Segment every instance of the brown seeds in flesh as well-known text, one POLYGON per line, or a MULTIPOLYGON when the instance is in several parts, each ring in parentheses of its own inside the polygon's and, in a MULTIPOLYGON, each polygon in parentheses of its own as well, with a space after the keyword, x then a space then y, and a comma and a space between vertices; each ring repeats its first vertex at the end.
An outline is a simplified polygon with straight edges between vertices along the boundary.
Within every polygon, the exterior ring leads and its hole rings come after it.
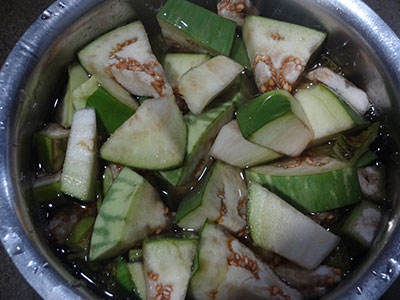
POLYGON ((164 285, 160 283, 157 282, 160 274, 154 273, 150 271, 148 274, 148 275, 151 280, 156 282, 156 288, 155 288, 157 295, 154 297, 150 299, 159 300, 167 300, 171 299, 171 295, 173 291, 174 290, 172 285, 168 284, 169 285, 164 285))
POLYGON ((220 216, 217 218, 216 223, 219 223, 217 224, 224 222, 223 217, 226 216, 227 212, 227 208, 224 199, 225 201, 225 195, 223 191, 220 191, 217 196, 220 198, 221 202, 220 212, 220 216))
POLYGON ((235 237, 231 237, 228 241, 228 248, 230 252, 230 256, 228 257, 227 258, 228 265, 231 266, 240 267, 248 270, 258 281, 260 278, 258 273, 259 269, 257 262, 244 255, 242 255, 234 251, 232 246, 232 242, 237 239, 235 237))

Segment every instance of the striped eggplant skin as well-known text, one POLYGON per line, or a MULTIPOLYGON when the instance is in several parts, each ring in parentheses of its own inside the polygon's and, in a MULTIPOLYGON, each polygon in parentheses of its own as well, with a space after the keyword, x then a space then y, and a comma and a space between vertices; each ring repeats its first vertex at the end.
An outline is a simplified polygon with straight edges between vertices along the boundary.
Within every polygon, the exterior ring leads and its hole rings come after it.
POLYGON ((109 189, 104 199, 97 217, 92 235, 89 260, 103 259, 115 256, 122 253, 142 240, 150 233, 160 228, 164 228, 168 223, 167 211, 160 198, 156 190, 141 176, 129 168, 125 167, 115 180, 109 189))
POLYGON ((229 56, 235 35, 236 23, 230 20, 224 18, 206 9, 184 0, 169 0, 160 11, 157 15, 157 19, 160 25, 163 37, 167 42, 169 41, 179 49, 184 49, 188 52, 205 53, 209 53, 214 56, 219 54, 229 56))
POLYGON ((357 176, 357 168, 353 166, 332 158, 328 157, 311 158, 307 157, 300 157, 269 165, 251 168, 245 171, 246 177, 249 182, 255 182, 265 187, 298 209, 306 213, 325 211, 342 207, 357 203, 361 200, 361 192, 359 182, 357 176))

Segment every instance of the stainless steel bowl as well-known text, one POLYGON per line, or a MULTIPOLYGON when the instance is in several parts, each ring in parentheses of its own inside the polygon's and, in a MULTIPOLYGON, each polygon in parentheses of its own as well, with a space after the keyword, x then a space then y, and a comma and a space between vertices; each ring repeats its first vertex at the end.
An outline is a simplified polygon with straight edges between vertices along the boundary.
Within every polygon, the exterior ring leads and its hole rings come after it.
MULTIPOLYGON (((65 70, 77 50, 101 34, 119 25, 138 18, 142 19, 150 33, 158 31, 153 12, 162 5, 162 0, 144 1, 122 0, 71 0, 67 2, 56 2, 33 24, 16 45, 0 72, 0 220, 0 237, 5 248, 20 271, 41 296, 46 299, 98 299, 86 287, 86 283, 73 277, 50 250, 41 233, 36 231, 38 218, 31 194, 33 153, 31 147, 32 134, 40 128, 45 114, 60 85, 65 81, 65 70)), ((360 0, 295 0, 263 1, 254 1, 266 16, 323 30, 328 32, 327 46, 331 56, 340 61, 346 76, 366 91, 380 114, 384 114, 391 136, 398 146, 400 141, 400 53, 400 41, 387 25, 360 0)), ((393 164, 388 166, 388 199, 390 206, 372 249, 353 273, 339 286, 328 295, 325 299, 378 299, 397 277, 400 270, 400 206, 400 166, 393 156, 393 164)), ((210 8, 215 7, 215 1, 196 1, 210 8)))

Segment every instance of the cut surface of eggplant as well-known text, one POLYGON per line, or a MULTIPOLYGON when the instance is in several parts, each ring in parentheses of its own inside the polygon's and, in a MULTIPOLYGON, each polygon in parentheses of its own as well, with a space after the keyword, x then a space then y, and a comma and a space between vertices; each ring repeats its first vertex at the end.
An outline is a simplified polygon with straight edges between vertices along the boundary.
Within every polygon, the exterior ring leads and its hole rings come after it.
POLYGON ((191 69, 182 76, 178 86, 179 92, 183 97, 190 111, 195 114, 200 114, 206 106, 231 84, 236 77, 243 71, 243 67, 241 65, 229 58, 224 56, 216 56, 206 62, 191 69))
POLYGON ((98 164, 97 145, 97 135, 96 116, 93 108, 87 108, 75 112, 72 124, 63 167, 61 181, 61 188, 62 192, 69 195, 77 198, 83 201, 95 201, 95 183, 97 179, 98 164))
POLYGON ((170 238, 161 236, 154 239, 146 239, 143 244, 143 259, 148 299, 158 299, 185 300, 194 261, 196 255, 198 239, 197 237, 177 238, 170 238))
POLYGON ((164 69, 167 80, 171 84, 172 88, 177 88, 180 80, 181 76, 192 68, 197 66, 207 61, 212 58, 207 54, 180 53, 169 53, 166 54, 162 64, 164 69))
POLYGON ((166 227, 168 223, 167 210, 161 201, 157 191, 141 176, 127 167, 125 167, 115 180, 109 189, 104 199, 97 216, 91 240, 89 260, 103 259, 112 257, 122 253, 142 240, 149 234, 166 227))
POLYGON ((176 216, 176 221, 179 226, 185 229, 192 229, 199 231, 206 220, 216 221, 230 231, 234 233, 238 233, 242 231, 246 225, 247 203, 247 188, 241 174, 241 170, 221 162, 216 162, 205 178, 199 184, 189 195, 185 197, 178 208, 176 216))
POLYGON ((68 77, 69 77, 67 86, 67 90, 65 95, 61 102, 57 107, 56 112, 56 118, 58 123, 62 126, 66 128, 72 127, 71 126, 75 110, 73 104, 73 91, 77 88, 83 83, 88 80, 88 76, 86 72, 79 63, 78 61, 74 61, 68 68, 68 77))
POLYGON ((59 171, 62 167, 64 161, 68 140, 69 134, 69 130, 65 129, 59 125, 55 123, 49 123, 41 130, 35 135, 35 140, 37 153, 39 161, 41 165, 47 172, 54 173, 59 171))
POLYGON ((297 25, 284 22, 256 16, 246 16, 243 28, 243 39, 246 47, 250 62, 253 66, 253 70, 258 88, 263 93, 277 88, 281 88, 290 91, 307 64, 312 54, 320 47, 326 36, 326 34, 312 29, 297 25))
POLYGON ((314 137, 312 143, 324 142, 330 139, 337 134, 355 127, 359 122, 359 118, 355 120, 353 118, 346 108, 344 103, 333 93, 326 87, 320 84, 299 91, 293 96, 297 99, 306 115, 312 130, 314 133, 314 137))
POLYGON ((196 173, 199 163, 206 158, 211 147, 213 140, 222 126, 232 119, 234 111, 234 104, 232 101, 224 103, 197 116, 190 114, 185 115, 184 119, 187 125, 188 133, 188 139, 186 149, 186 156, 182 167, 174 170, 161 172, 161 175, 170 183, 175 186, 185 185, 198 177, 196 173))
POLYGON ((191 280, 189 294, 193 299, 206 300, 224 300, 228 299, 232 300, 249 299, 290 299, 294 300, 302 298, 301 294, 296 290, 290 287, 278 278, 270 268, 254 255, 252 251, 231 235, 223 231, 220 226, 210 222, 206 222, 202 230, 201 235, 198 253, 198 267, 191 280))
POLYGON ((152 52, 150 44, 144 27, 141 21, 137 21, 116 29, 103 35, 88 45, 78 53, 79 60, 87 71, 94 75, 107 78, 116 81, 132 94, 140 96, 151 96, 155 98, 168 96, 172 94, 172 89, 166 79, 161 65, 152 52))
POLYGON ((307 78, 311 80, 315 80, 321 82, 326 85, 340 95, 341 98, 353 109, 361 115, 365 114, 368 109, 370 105, 367 94, 362 90, 356 87, 344 77, 338 74, 327 68, 323 67, 320 67, 312 71, 307 74, 307 78))
POLYGON ((303 110, 296 99, 283 89, 266 93, 259 96, 239 108, 237 112, 237 121, 244 138, 252 142, 268 148, 277 152, 283 153, 290 156, 298 156, 307 146, 314 136, 303 110))
POLYGON ((325 211, 357 203, 361 198, 360 186, 358 180, 356 167, 339 160, 326 156, 305 156, 279 161, 269 165, 254 167, 246 170, 246 174, 247 180, 259 183, 267 188, 297 208, 305 212, 316 212, 325 211), (325 189, 329 185, 329 192, 325 189))
POLYGON ((268 162, 276 159, 282 156, 281 154, 269 149, 250 142, 243 138, 242 134, 236 120, 232 120, 231 122, 222 127, 210 151, 210 155, 213 157, 231 165, 242 168, 249 167, 268 162))
POLYGON ((170 169, 180 166, 183 162, 186 150, 187 136, 187 129, 181 113, 175 103, 174 97, 167 97, 169 98, 153 99, 146 100, 139 108, 134 115, 122 124, 101 147, 100 154, 103 159, 119 164, 142 169, 157 170, 170 169))
POLYGON ((177 49, 185 52, 208 53, 214 56, 220 54, 229 56, 235 34, 236 24, 232 21, 219 16, 213 12, 184 0, 169 0, 157 14, 157 19, 161 28, 162 34, 166 43, 171 45, 177 49))
POLYGON ((249 189, 248 220, 250 233, 255 244, 268 251, 272 251, 294 262, 299 265, 308 269, 316 268, 337 245, 341 241, 339 237, 333 234, 304 215, 279 197, 257 183, 251 183, 249 189))

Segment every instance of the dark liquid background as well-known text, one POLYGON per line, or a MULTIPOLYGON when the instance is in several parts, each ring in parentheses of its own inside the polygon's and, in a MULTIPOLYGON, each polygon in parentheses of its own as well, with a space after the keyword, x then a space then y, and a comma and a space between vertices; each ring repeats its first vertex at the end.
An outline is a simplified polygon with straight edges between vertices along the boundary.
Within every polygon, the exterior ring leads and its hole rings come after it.
MULTIPOLYGON (((50 0, 0 0, 0 66, 2 65, 13 46, 24 32, 35 19, 39 17, 42 11, 54 1, 50 0)), ((0 300, 15 300, 19 299, 30 300, 37 300, 41 299, 20 274, 0 244, 0 300)), ((400 0, 363 0, 381 16, 396 33, 400 36, 400 0)), ((380 300, 395 300, 400 299, 400 278, 394 284, 380 300)))

